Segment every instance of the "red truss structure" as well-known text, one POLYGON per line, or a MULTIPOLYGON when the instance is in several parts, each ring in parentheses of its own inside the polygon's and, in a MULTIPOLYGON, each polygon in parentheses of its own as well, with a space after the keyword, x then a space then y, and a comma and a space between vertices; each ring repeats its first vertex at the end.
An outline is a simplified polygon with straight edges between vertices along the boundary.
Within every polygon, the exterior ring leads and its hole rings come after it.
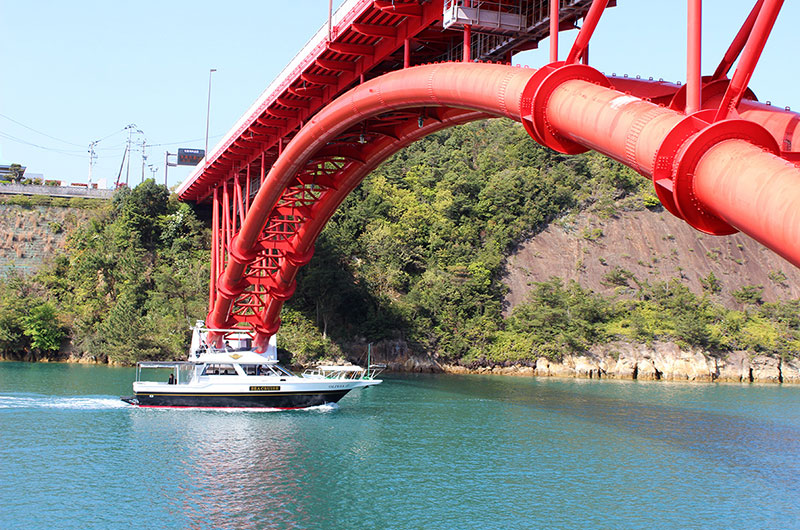
MULTIPOLYGON (((687 84, 681 86, 661 81, 607 77, 587 64, 590 39, 605 9, 615 4, 606 0, 454 1, 350 0, 332 17, 194 173, 179 188, 180 199, 213 203, 212 263, 207 324, 213 329, 248 329, 260 349, 279 328, 281 306, 295 292, 297 271, 312 258, 316 239, 341 202, 382 161, 414 141, 446 127, 501 116, 521 122, 534 140, 561 153, 574 154, 592 149, 612 157, 651 179, 665 209, 705 233, 721 235, 742 231, 800 267, 800 154, 792 147, 800 144, 799 115, 758 102, 747 85, 783 3, 779 0, 758 0, 712 76, 700 75, 701 0, 688 0, 687 84), (551 33, 551 63, 537 70, 510 66, 513 53, 532 47, 551 33), (558 61, 557 32, 575 26, 580 19, 583 23, 567 58, 558 61), (738 57, 737 69, 727 77, 738 57)), ((222 330, 212 338, 222 341, 222 330)))

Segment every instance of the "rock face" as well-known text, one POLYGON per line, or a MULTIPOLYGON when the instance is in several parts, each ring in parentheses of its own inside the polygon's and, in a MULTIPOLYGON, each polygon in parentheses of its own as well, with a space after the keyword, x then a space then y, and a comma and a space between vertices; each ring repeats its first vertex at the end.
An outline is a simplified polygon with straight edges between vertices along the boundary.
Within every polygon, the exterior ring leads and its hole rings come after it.
POLYGON ((373 362, 385 362, 389 371, 425 373, 492 374, 527 376, 603 379, 687 381, 708 382, 760 382, 800 384, 800 358, 784 361, 779 358, 756 354, 746 351, 735 351, 719 356, 697 349, 683 349, 675 342, 656 342, 650 345, 615 342, 595 346, 582 355, 565 355, 559 363, 542 356, 528 364, 483 364, 469 366, 442 364, 429 357, 415 355, 401 341, 373 348, 373 362))
POLYGON ((800 383, 800 358, 784 362, 778 358, 741 351, 732 352, 723 357, 715 357, 697 349, 683 350, 676 343, 668 342, 645 345, 617 342, 595 347, 582 356, 565 356, 559 363, 543 357, 538 358, 533 367, 483 367, 476 369, 454 366, 442 366, 444 372, 457 373, 485 373, 580 378, 594 378, 713 382, 743 382, 800 383))
POLYGON ((751 361, 751 372, 753 381, 766 382, 781 382, 780 360, 776 358, 761 355, 754 357, 751 361))
POLYGON ((795 359, 782 363, 781 366, 782 382, 787 383, 800 383, 800 360, 795 359))
POLYGON ((544 230, 521 244, 508 259, 504 283, 510 288, 504 302, 508 313, 526 298, 532 282, 545 281, 556 275, 567 281, 575 280, 583 287, 604 294, 613 294, 616 287, 605 282, 606 274, 617 266, 640 278, 653 282, 677 279, 698 294, 703 292, 701 280, 713 272, 721 284, 720 300, 729 308, 740 308, 732 293, 746 285, 762 285, 764 301, 800 298, 800 269, 790 266, 781 257, 767 250, 754 240, 740 234, 719 239, 700 233, 681 220, 664 211, 619 211, 609 219, 601 219, 587 212, 552 223, 544 230))
POLYGON ((750 357, 747 352, 741 351, 730 352, 726 359, 717 359, 717 380, 723 382, 751 382, 751 376, 750 357))

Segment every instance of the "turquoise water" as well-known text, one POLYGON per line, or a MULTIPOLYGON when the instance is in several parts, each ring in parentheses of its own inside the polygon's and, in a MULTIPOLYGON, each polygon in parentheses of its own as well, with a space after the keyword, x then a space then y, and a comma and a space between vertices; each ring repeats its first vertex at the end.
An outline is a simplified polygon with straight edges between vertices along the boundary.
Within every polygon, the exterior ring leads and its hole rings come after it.
POLYGON ((0 529, 331 528, 509 529, 514 528, 742 528, 800 528, 800 387, 580 381, 481 376, 391 376, 380 386, 350 393, 336 406, 288 412, 237 412, 149 410, 130 408, 116 398, 130 393, 132 369, 54 364, 0 363, 0 529))

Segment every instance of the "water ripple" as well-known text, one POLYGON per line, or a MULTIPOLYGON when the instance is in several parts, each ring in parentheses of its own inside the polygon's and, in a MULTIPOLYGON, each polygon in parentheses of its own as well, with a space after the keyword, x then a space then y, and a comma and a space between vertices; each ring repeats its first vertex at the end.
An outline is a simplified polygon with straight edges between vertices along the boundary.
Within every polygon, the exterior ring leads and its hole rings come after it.
POLYGON ((117 397, 101 396, 50 396, 31 394, 9 394, 0 396, 0 409, 61 409, 84 410, 119 409, 130 407, 117 397))

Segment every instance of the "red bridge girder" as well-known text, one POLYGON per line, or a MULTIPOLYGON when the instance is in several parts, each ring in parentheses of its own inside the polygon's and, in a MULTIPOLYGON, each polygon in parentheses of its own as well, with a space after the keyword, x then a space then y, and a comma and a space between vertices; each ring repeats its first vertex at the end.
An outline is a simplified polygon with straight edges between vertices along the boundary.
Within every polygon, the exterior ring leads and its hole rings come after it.
MULTIPOLYGON (((419 1, 348 0, 348 10, 301 59, 295 60, 268 97, 259 99, 205 164, 178 191, 183 200, 213 200, 213 245, 208 324, 213 328, 247 327, 260 347, 279 329, 281 304, 294 294, 296 272, 312 258, 314 242, 341 201, 372 169, 396 151, 433 131, 477 119, 504 116, 521 122, 534 140, 557 151, 576 154, 593 148, 652 178, 656 193, 666 209, 700 231, 720 235, 742 230, 800 267, 800 171, 793 162, 800 161, 800 115, 758 103, 747 86, 783 0, 758 0, 712 77, 700 77, 700 0, 689 0, 687 85, 606 76, 587 66, 589 41, 605 8, 616 4, 613 0, 568 0, 534 3, 538 13, 529 17, 528 35, 516 36, 495 52, 500 60, 543 39, 550 27, 552 63, 536 71, 497 64, 474 64, 472 27, 465 23, 462 33, 438 26, 445 0, 419 1), (557 62, 557 30, 572 26, 579 17, 585 21, 565 62, 557 62), (462 39, 464 62, 408 67, 453 47, 462 39), (726 76, 738 57, 738 65, 730 80, 726 76)), ((515 1, 497 0, 501 9, 513 9, 515 1)))
POLYGON ((449 63, 404 69, 363 83, 330 104, 312 118, 278 157, 250 204, 249 194, 234 180, 232 194, 227 185, 222 189, 221 212, 215 207, 215 232, 220 231, 224 240, 213 268, 216 279, 208 322, 214 329, 246 324, 254 329, 258 345, 279 329, 281 304, 294 293, 296 270, 310 260, 316 238, 341 201, 378 163, 410 142, 444 127, 480 118, 503 116, 522 122, 535 140, 562 152, 573 153, 594 148, 652 178, 665 207, 700 230, 720 234, 741 230, 800 266, 800 168, 782 158, 776 137, 795 145, 800 142, 797 115, 751 101, 741 103, 738 119, 713 122, 714 106, 722 91, 712 92, 704 104, 712 109, 688 117, 679 110, 638 97, 676 98, 678 86, 631 79, 611 80, 587 66, 558 64, 538 70, 491 64, 449 63), (617 82, 625 92, 612 88, 617 82))

